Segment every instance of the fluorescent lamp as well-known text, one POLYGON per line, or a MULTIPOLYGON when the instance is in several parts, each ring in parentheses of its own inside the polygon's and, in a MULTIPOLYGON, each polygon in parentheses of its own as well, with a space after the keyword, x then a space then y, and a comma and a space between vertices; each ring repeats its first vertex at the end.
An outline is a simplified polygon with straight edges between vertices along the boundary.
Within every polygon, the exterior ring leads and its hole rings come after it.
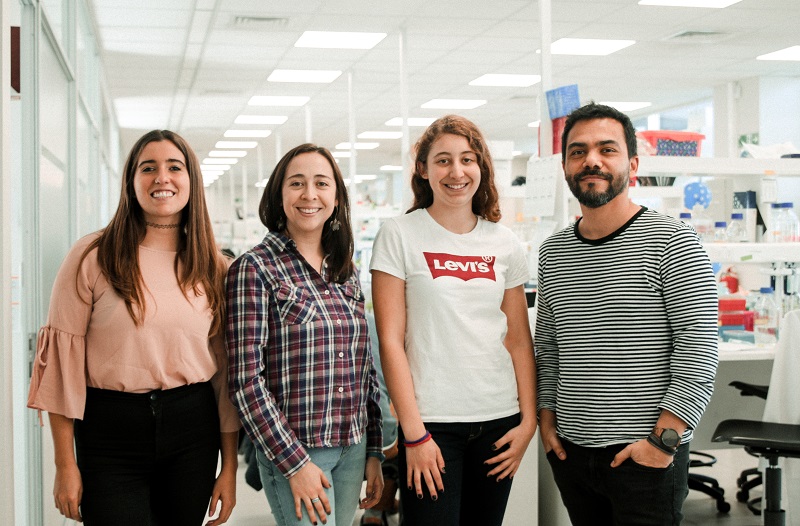
MULTIPOLYGON (((433 118, 419 118, 410 117, 408 120, 408 127, 426 127, 433 123, 437 119, 433 118)), ((390 126, 402 126, 403 122, 401 117, 395 117, 385 122, 385 125, 390 126)))
POLYGON ((793 46, 784 49, 762 55, 756 57, 757 60, 791 61, 800 61, 800 46, 793 46))
POLYGON ((349 151, 336 151, 332 152, 333 157, 338 158, 347 158, 351 157, 351 152, 349 151))
POLYGON ((262 180, 255 183, 255 187, 260 188, 265 188, 268 182, 268 179, 262 179, 262 180))
POLYGON ((224 172, 230 169, 231 165, 227 164, 215 164, 213 165, 203 164, 200 166, 202 174, 208 171, 220 171, 224 172))
POLYGON ((295 70, 275 69, 269 76, 267 80, 271 82, 306 83, 330 83, 340 76, 342 72, 338 70, 295 70))
POLYGON ((237 158, 204 158, 201 164, 206 165, 232 165, 237 163, 239 159, 237 158))
POLYGON ((356 175, 355 177, 357 182, 359 182, 377 179, 377 175, 373 174, 365 174, 361 175, 356 175))
POLYGON ((529 122, 527 126, 532 128, 536 128, 540 127, 541 121, 539 120, 529 122))
POLYGON ((219 170, 201 169, 201 172, 204 178, 208 177, 209 178, 213 178, 215 179, 224 174, 226 172, 223 170, 219 170))
POLYGON ((248 102, 249 105, 262 106, 298 107, 303 106, 311 99, 306 96, 252 96, 248 102))
MULTIPOLYGON (((377 148, 381 145, 377 142, 356 142, 353 147, 357 150, 369 150, 377 148)), ((348 142, 343 142, 336 145, 335 148, 338 150, 348 150, 351 148, 351 144, 348 142)))
POLYGON ((248 153, 246 151, 228 150, 213 150, 208 153, 208 157, 245 157, 248 153))
POLYGON ((523 152, 519 150, 512 150, 512 157, 514 157, 522 155, 523 152))
POLYGON ((274 124, 279 125, 284 123, 288 120, 287 116, 254 115, 253 115, 238 115, 235 120, 235 124, 274 124))
POLYGON ((224 133, 224 137, 229 138, 266 138, 271 134, 271 130, 251 130, 231 129, 233 130, 228 130, 224 133))
POLYGON ((215 148, 220 149, 228 148, 237 149, 249 149, 254 148, 259 144, 255 141, 219 141, 215 143, 215 148))
POLYGON ((665 6, 673 7, 718 8, 725 8, 742 1, 740 0, 641 0, 637 3, 640 5, 665 6))
POLYGON ((386 37, 387 33, 349 32, 317 31, 305 31, 294 45, 295 47, 308 48, 349 49, 371 49, 386 37))
POLYGON ((469 82, 469 85, 474 86, 510 87, 528 87, 541 82, 541 75, 507 74, 486 74, 469 82))
POLYGON ((558 55, 592 55, 603 56, 611 54, 634 44, 637 41, 631 40, 586 39, 574 38, 562 38, 552 43, 551 48, 551 53, 558 55))
POLYGON ((403 167, 402 166, 394 165, 384 165, 380 167, 381 172, 382 171, 402 171, 403 167))
POLYGON ((432 99, 421 106, 422 108, 431 109, 473 109, 486 104, 487 100, 469 99, 432 99))
POLYGON ((357 138, 362 139, 398 139, 402 138, 402 132, 396 131, 368 131, 357 134, 357 138))
POLYGON ((652 103, 648 102, 636 102, 614 101, 604 101, 598 103, 600 104, 612 107, 622 112, 630 111, 634 111, 640 109, 652 106, 652 103))

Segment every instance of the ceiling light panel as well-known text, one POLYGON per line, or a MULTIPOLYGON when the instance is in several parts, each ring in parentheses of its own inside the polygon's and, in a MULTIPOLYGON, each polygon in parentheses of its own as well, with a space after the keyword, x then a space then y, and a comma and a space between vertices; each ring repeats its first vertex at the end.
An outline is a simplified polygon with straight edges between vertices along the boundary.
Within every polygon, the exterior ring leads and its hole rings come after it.
POLYGON ((719 9, 728 7, 741 1, 742 0, 641 0, 637 4, 642 5, 676 7, 703 8, 717 8, 719 9))
POLYGON ((272 130, 250 130, 232 129, 228 130, 224 133, 224 137, 229 138, 265 138, 270 136, 272 130))
POLYGON ((541 81, 541 75, 506 74, 485 74, 480 77, 475 79, 468 84, 474 86, 507 87, 528 87, 536 84, 541 81))
POLYGON ((432 99, 421 106, 422 108, 431 109, 474 109, 487 103, 487 100, 467 99, 432 99))
POLYGON ((221 149, 229 148, 236 149, 248 149, 255 148, 259 144, 255 141, 217 141, 214 148, 221 149))
POLYGON ((310 99, 310 97, 304 96, 253 96, 248 102, 249 105, 258 106, 295 107, 304 106, 310 99))
POLYGON ((284 123, 288 120, 287 116, 256 115, 255 115, 238 115, 233 123, 238 124, 272 125, 279 125, 284 123))
POLYGON ((202 164, 205 165, 232 165, 237 163, 239 159, 237 158, 212 158, 208 157, 208 158, 203 159, 202 164))
POLYGON ((338 158, 347 158, 351 157, 351 152, 347 151, 336 151, 332 152, 333 157, 338 158))
POLYGON ((247 151, 227 150, 213 150, 208 153, 208 157, 239 157, 239 158, 247 156, 247 151))
POLYGON ((402 132, 398 131, 368 131, 357 134, 357 138, 362 139, 398 139, 402 138, 402 132))
POLYGON ((639 102, 617 101, 602 101, 598 103, 600 104, 612 107, 622 112, 630 111, 634 111, 640 109, 652 106, 652 103, 648 102, 639 102))
MULTIPOLYGON (((431 118, 410 117, 408 120, 408 127, 427 127, 435 121, 435 118, 431 118)), ((403 122, 401 117, 395 117, 385 122, 385 126, 402 126, 403 122)))
POLYGON ((338 70, 298 70, 276 69, 269 75, 267 80, 271 82, 298 83, 331 83, 340 76, 342 72, 338 70))
POLYGON ((381 172, 382 171, 392 171, 397 172, 402 171, 403 167, 398 165, 384 165, 380 167, 381 172))
POLYGON ((582 55, 603 56, 608 55, 635 44, 635 40, 617 40, 595 39, 567 38, 563 38, 556 41, 551 44, 551 53, 558 55, 582 55))
POLYGON ((758 56, 757 55, 757 60, 778 61, 800 61, 800 46, 792 46, 784 49, 758 56))
POLYGON ((371 49, 386 37, 387 33, 347 32, 319 31, 305 31, 297 41, 294 47, 307 48, 350 49, 371 49))
MULTIPOLYGON (((378 148, 380 145, 380 143, 374 142, 355 142, 354 145, 354 149, 359 150, 369 150, 378 148)), ((351 148, 351 144, 348 142, 343 142, 336 145, 335 148, 338 150, 348 150, 351 148)))

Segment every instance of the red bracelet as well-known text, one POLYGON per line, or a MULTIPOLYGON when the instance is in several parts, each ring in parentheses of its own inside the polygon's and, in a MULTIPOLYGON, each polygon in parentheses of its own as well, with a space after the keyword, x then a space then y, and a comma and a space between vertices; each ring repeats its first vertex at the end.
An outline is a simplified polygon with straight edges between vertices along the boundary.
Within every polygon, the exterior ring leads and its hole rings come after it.
POLYGON ((426 431, 425 435, 419 439, 412 441, 408 441, 404 440, 404 447, 415 447, 423 444, 428 441, 432 438, 430 432, 426 431))

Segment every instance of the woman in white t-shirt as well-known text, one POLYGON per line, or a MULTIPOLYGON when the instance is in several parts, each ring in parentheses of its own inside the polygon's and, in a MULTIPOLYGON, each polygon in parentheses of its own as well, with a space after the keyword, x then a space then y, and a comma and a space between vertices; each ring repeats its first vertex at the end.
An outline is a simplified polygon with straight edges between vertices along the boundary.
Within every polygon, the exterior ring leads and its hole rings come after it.
POLYGON ((535 378, 534 355, 523 285, 530 277, 521 243, 509 229, 497 223, 500 215, 490 152, 482 135, 475 125, 463 117, 450 115, 434 121, 416 144, 412 184, 415 202, 407 214, 386 221, 375 240, 371 264, 374 302, 383 368, 389 392, 400 421, 400 463, 402 508, 407 525, 501 524, 512 481, 536 428, 535 378))

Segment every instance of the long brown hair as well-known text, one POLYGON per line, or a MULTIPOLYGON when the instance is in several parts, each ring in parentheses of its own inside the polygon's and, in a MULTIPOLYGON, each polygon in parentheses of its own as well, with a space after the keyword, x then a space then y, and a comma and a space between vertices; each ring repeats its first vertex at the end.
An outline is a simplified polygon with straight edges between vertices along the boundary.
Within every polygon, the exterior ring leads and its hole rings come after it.
POLYGON ((190 288, 195 295, 206 294, 213 317, 211 335, 217 334, 221 329, 224 317, 224 294, 223 287, 226 265, 216 245, 205 199, 203 181, 197 156, 185 140, 177 134, 168 130, 153 130, 142 136, 133 146, 127 158, 122 176, 120 198, 117 210, 110 222, 90 244, 83 253, 80 263, 96 247, 99 267, 113 289, 124 300, 129 314, 137 326, 143 322, 145 314, 144 290, 139 263, 139 246, 146 234, 146 226, 142 208, 135 196, 134 181, 138 160, 144 148, 151 142, 169 141, 177 147, 184 156, 190 181, 190 193, 188 202, 181 213, 178 249, 174 265, 174 272, 185 297, 190 288))
POLYGON ((330 272, 331 280, 337 283, 343 283, 348 280, 355 270, 353 262, 354 244, 350 218, 349 198, 343 177, 337 163, 328 149, 305 142, 286 153, 276 165, 264 189, 259 207, 259 216, 262 222, 270 231, 282 233, 286 225, 286 218, 283 208, 282 188, 288 166, 292 159, 304 153, 316 153, 323 156, 331 166, 334 176, 338 204, 333 213, 323 226, 322 239, 323 251, 327 258, 327 265, 330 272), (331 228, 331 223, 338 219, 340 225, 337 231, 331 228))
POLYGON ((407 213, 422 208, 427 208, 433 204, 433 193, 429 180, 422 176, 433 143, 444 134, 458 135, 466 138, 472 150, 476 153, 481 175, 479 186, 473 197, 472 206, 473 213, 480 217, 493 222, 499 221, 501 217, 498 193, 494 180, 493 164, 490 152, 483 135, 475 124, 463 117, 456 115, 446 115, 433 122, 426 130, 417 142, 414 148, 415 156, 411 182, 412 189, 414 196, 414 201, 407 213))

